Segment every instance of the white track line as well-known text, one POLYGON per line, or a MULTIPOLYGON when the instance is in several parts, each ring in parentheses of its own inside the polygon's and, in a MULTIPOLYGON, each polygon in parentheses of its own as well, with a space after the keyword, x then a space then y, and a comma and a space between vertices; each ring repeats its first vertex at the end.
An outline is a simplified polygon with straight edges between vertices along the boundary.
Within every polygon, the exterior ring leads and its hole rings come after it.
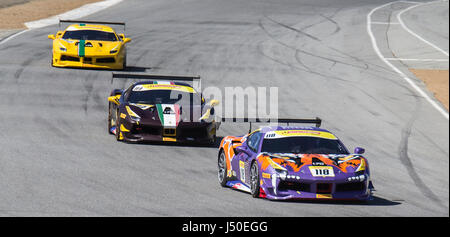
POLYGON ((376 39, 373 34, 372 29, 372 22, 371 17, 373 13, 380 9, 395 3, 401 2, 406 3, 411 3, 413 2, 398 1, 394 2, 391 2, 377 7, 373 9, 368 13, 367 18, 367 31, 371 39, 372 45, 374 50, 380 59, 394 71, 398 73, 408 84, 422 96, 439 112, 449 121, 449 116, 448 112, 444 109, 434 100, 429 97, 427 93, 426 93, 419 87, 409 77, 396 67, 383 56, 377 44, 376 39))
POLYGON ((59 23, 59 18, 61 17, 69 19, 75 19, 80 18, 84 16, 92 14, 116 4, 117 4, 124 0, 106 0, 102 1, 89 4, 86 4, 80 7, 61 14, 59 15, 35 21, 29 22, 24 23, 28 29, 23 30, 9 36, 0 40, 0 45, 1 45, 20 35, 29 31, 35 29, 59 23))
POLYGON ((411 61, 428 62, 447 62, 450 60, 448 59, 419 59, 403 58, 386 58, 386 60, 393 61, 411 61))
POLYGON ((387 25, 398 25, 401 23, 391 22, 371 22, 371 24, 387 25))
POLYGON ((29 31, 30 31, 30 29, 27 29, 20 31, 9 36, 0 40, 0 45, 5 43, 14 38, 17 36, 18 36, 29 31))
POLYGON ((434 2, 430 2, 418 4, 407 8, 403 10, 397 15, 397 19, 401 26, 408 32, 420 40, 429 45, 435 49, 442 53, 448 57, 449 55, 449 53, 430 42, 426 40, 422 37, 417 34, 408 28, 404 23, 401 17, 403 13, 404 13, 417 7, 435 3, 438 2, 442 2, 440 1, 432 1, 434 2))

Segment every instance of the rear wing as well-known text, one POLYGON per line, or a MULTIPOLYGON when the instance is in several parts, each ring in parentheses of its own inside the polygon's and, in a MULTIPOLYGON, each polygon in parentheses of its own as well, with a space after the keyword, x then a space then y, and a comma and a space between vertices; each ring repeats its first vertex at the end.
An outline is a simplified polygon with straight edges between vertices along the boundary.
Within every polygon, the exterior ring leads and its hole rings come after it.
POLYGON ((322 122, 321 118, 316 117, 315 119, 295 119, 275 118, 267 118, 263 119, 257 118, 221 118, 221 121, 224 122, 246 123, 250 123, 249 133, 251 132, 252 128, 252 123, 285 123, 289 126, 290 123, 294 123, 299 124, 297 123, 308 124, 315 124, 316 127, 320 127, 322 122))
POLYGON ((188 81, 201 80, 200 76, 187 76, 167 75, 146 74, 134 74, 116 73, 112 73, 112 78, 129 79, 139 79, 158 80, 179 81, 188 81))
POLYGON ((60 18, 59 23, 59 27, 61 27, 61 23, 72 23, 89 24, 94 24, 111 25, 120 25, 124 27, 124 32, 126 26, 124 22, 114 22, 100 21, 96 21, 78 20, 61 20, 60 18))
POLYGON ((136 74, 116 73, 112 73, 111 83, 112 85, 115 78, 120 79, 127 79, 148 80, 153 80, 174 81, 180 81, 191 82, 194 89, 198 91, 201 91, 201 80, 200 76, 196 76, 174 75, 167 75, 145 74, 136 74))

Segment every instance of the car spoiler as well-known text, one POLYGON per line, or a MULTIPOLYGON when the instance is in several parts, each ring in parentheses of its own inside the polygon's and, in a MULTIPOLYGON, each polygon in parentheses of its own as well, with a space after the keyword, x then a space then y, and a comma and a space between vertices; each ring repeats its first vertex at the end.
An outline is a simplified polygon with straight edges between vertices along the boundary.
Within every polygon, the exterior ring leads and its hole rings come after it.
POLYGON ((59 23, 59 28, 61 25, 61 23, 73 23, 90 24, 95 24, 112 25, 120 25, 124 27, 124 31, 126 26, 124 22, 114 22, 100 21, 96 21, 78 20, 61 20, 60 18, 59 23))
POLYGON ((316 117, 315 119, 295 119, 275 118, 266 118, 262 119, 258 118, 221 118, 221 121, 224 122, 246 123, 250 124, 249 134, 251 132, 252 128, 252 123, 285 123, 289 126, 290 123, 299 123, 314 124, 317 126, 315 127, 320 127, 322 122, 321 118, 316 117))
POLYGON ((159 80, 180 81, 188 81, 201 80, 200 76, 187 76, 167 75, 146 74, 134 74, 116 73, 112 73, 112 78, 129 79, 142 79, 159 80))

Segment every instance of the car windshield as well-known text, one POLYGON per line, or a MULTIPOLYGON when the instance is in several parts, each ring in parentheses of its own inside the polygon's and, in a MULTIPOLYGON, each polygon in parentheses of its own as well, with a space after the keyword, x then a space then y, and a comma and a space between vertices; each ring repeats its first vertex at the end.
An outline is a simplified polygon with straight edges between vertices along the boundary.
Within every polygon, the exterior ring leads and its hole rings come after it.
POLYGON ((327 139, 315 137, 283 137, 285 138, 268 139, 264 139, 263 142, 261 151, 271 153, 284 153, 307 154, 348 154, 347 150, 344 146, 339 140, 331 139, 327 139))
POLYGON ((127 100, 130 103, 153 104, 200 104, 200 98, 198 94, 189 92, 169 90, 149 90, 147 91, 131 91, 131 92, 127 100), (192 96, 192 101, 191 99, 192 96))
POLYGON ((108 41, 116 41, 118 40, 115 34, 116 33, 94 30, 78 30, 74 31, 66 31, 62 38, 64 39, 81 40, 89 40, 108 41))

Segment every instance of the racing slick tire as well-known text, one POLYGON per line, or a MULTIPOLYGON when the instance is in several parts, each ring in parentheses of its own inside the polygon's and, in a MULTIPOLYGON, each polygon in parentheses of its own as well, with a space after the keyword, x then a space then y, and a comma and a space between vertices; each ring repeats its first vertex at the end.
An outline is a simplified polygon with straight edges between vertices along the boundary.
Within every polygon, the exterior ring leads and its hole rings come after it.
POLYGON ((126 54, 123 61, 123 66, 122 70, 125 71, 126 71, 127 67, 127 59, 126 54))
POLYGON ((108 115, 108 132, 109 134, 113 134, 112 130, 111 132, 112 126, 112 117, 111 108, 111 104, 109 104, 108 115))
POLYGON ((250 183, 251 195, 255 198, 259 197, 260 193, 260 185, 259 168, 257 162, 253 162, 250 171, 250 183))
POLYGON ((222 187, 226 187, 226 183, 228 182, 227 175, 227 166, 225 153, 222 149, 219 154, 218 161, 218 178, 219 182, 222 187))
POLYGON ((117 117, 116 122, 116 132, 115 136, 117 141, 121 141, 121 133, 120 126, 121 126, 119 117, 117 115, 116 119, 117 117))

